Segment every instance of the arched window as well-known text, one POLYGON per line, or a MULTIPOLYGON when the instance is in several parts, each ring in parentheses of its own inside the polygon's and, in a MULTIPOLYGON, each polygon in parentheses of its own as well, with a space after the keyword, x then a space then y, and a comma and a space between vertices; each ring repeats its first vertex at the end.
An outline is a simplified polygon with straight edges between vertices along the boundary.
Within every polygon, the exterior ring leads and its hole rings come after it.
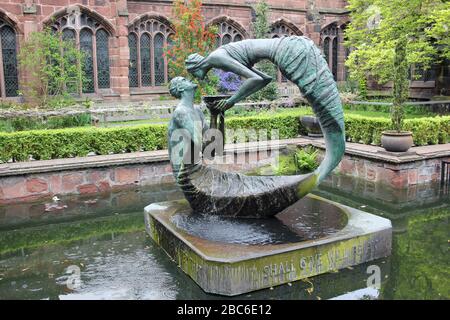
POLYGON ((223 21, 215 23, 214 22, 211 24, 217 25, 218 29, 218 33, 216 39, 216 47, 230 43, 243 40, 245 38, 242 32, 238 30, 238 27, 236 27, 231 23, 226 21, 223 21))
POLYGON ((138 87, 139 83, 138 78, 138 64, 137 39, 138 39, 136 34, 134 33, 130 33, 128 37, 128 41, 130 53, 129 70, 129 86, 132 87, 138 87))
POLYGON ((338 45, 339 47, 338 38, 338 28, 335 22, 325 27, 321 32, 321 45, 325 58, 328 63, 329 67, 333 74, 335 80, 337 79, 338 65, 338 45))
MULTIPOLYGON (((300 35, 302 35, 302 32, 293 26, 290 25, 286 22, 282 20, 273 23, 270 29, 269 33, 269 37, 272 38, 277 38, 285 36, 300 35)), ((288 82, 287 78, 278 70, 277 79, 278 82, 288 82)))
POLYGON ((61 32, 63 40, 71 40, 75 42, 78 47, 84 54, 83 68, 85 73, 85 76, 81 84, 78 84, 78 93, 98 93, 102 89, 106 89, 110 88, 110 84, 109 41, 110 35, 100 21, 86 13, 79 10, 74 10, 56 19, 52 25, 52 29, 57 32, 61 32))
POLYGON ((109 60, 109 51, 108 49, 109 37, 107 33, 104 29, 99 29, 96 34, 96 47, 97 63, 98 85, 99 88, 110 88, 109 60))
POLYGON ((157 33, 154 38, 154 61, 155 85, 158 86, 163 85, 165 82, 165 76, 164 53, 164 37, 161 33, 157 33))
POLYGON ((0 20, 0 90, 0 97, 14 97, 18 95, 18 78, 16 34, 13 28, 5 23, 4 21, 0 20))
POLYGON ((129 33, 128 40, 130 51, 129 80, 130 87, 138 88, 145 87, 162 86, 169 81, 167 57, 164 53, 166 48, 170 43, 170 38, 174 33, 170 23, 163 18, 155 17, 145 17, 133 23, 129 28, 129 33))
POLYGON ((94 77, 93 54, 93 47, 92 34, 91 30, 85 28, 80 31, 80 49, 84 54, 84 62, 83 67, 85 74, 85 78, 82 83, 82 93, 94 93, 94 77))
POLYGON ((294 26, 293 25, 282 20, 281 20, 274 22, 271 26, 269 33, 271 38, 277 37, 288 36, 298 35, 302 35, 302 32, 299 30, 294 26))

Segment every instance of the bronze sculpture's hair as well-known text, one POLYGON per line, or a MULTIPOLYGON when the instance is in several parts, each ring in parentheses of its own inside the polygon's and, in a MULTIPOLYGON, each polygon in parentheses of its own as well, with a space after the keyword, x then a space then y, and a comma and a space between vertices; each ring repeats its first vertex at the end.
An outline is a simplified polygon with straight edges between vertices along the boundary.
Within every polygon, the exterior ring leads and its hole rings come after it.
POLYGON ((192 72, 199 68, 200 64, 201 65, 205 58, 199 54, 195 53, 188 56, 188 57, 185 61, 187 71, 192 72))
POLYGON ((169 84, 169 93, 176 98, 180 98, 181 96, 181 90, 180 92, 179 86, 181 83, 185 78, 179 76, 172 79, 169 84))

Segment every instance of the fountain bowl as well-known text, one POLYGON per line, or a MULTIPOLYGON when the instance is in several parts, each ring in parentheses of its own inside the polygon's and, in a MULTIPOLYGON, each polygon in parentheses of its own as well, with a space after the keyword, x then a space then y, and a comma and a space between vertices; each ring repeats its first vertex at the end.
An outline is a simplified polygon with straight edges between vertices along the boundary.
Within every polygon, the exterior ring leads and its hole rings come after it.
POLYGON ((216 106, 218 102, 224 99, 227 99, 231 97, 231 95, 227 94, 221 94, 219 95, 213 95, 203 96, 202 98, 208 109, 210 109, 216 106))
POLYGON ((363 263, 390 255, 392 238, 392 228, 390 220, 380 217, 309 194, 304 198, 274 217, 263 219, 256 219, 251 222, 247 219, 229 219, 207 216, 193 213, 187 201, 182 200, 154 203, 145 208, 145 223, 147 232, 150 236, 184 272, 206 292, 228 296, 233 296, 288 283, 363 263))

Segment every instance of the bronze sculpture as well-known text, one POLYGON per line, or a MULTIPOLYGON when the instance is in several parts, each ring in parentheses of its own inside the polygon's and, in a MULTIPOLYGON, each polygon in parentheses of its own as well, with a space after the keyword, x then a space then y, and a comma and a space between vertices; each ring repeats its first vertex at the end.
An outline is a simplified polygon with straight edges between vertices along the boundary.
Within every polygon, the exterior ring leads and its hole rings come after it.
POLYGON ((190 55, 186 61, 187 70, 198 78, 204 78, 209 70, 217 68, 233 72, 247 79, 240 89, 228 99, 220 102, 217 106, 217 111, 224 112, 238 102, 267 85, 272 79, 252 66, 257 62, 264 59, 272 61, 290 81, 294 82, 311 104, 314 112, 318 118, 324 134, 326 147, 326 156, 317 170, 310 174, 294 176, 269 176, 257 177, 225 172, 210 168, 201 163, 202 135, 208 127, 200 111, 193 107, 193 98, 196 86, 184 78, 178 77, 172 80, 170 86, 171 94, 182 99, 174 114, 169 127, 169 151, 175 178, 195 212, 241 217, 260 217, 274 215, 291 205, 308 193, 337 166, 345 150, 344 123, 341 103, 335 82, 326 62, 318 49, 311 40, 305 37, 292 36, 272 39, 251 39, 228 44, 220 47, 205 58, 197 54, 190 55), (190 140, 178 141, 182 135, 190 137, 190 140))

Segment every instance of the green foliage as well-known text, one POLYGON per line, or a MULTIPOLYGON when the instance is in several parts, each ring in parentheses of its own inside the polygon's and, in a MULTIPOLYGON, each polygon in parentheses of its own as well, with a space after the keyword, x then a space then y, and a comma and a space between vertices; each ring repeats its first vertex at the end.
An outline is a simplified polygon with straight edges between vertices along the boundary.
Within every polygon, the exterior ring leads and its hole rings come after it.
MULTIPOLYGON (((268 21, 269 15, 269 7, 266 0, 260 0, 254 7, 256 17, 255 21, 252 25, 254 30, 255 38, 267 38, 270 30, 270 26, 268 21)), ((277 82, 273 81, 265 87, 252 95, 247 99, 255 101, 261 101, 265 100, 272 101, 278 99, 278 88, 276 83, 277 82)), ((277 69, 271 62, 263 61, 256 64, 256 68, 262 72, 270 76, 275 80, 277 76, 277 69)))
POLYGON ((318 150, 311 146, 307 146, 307 147, 297 150, 297 151, 294 155, 295 163, 297 168, 300 173, 307 173, 311 172, 319 166, 318 159, 318 150))
POLYGON ((278 161, 277 161, 275 166, 273 165, 272 164, 272 169, 275 175, 292 175, 297 173, 297 168, 294 157, 291 155, 281 155, 278 157, 278 161))
POLYGON ((14 161, 27 161, 31 158, 38 160, 77 157, 87 156, 91 152, 101 155, 116 153, 133 152, 163 149, 167 147, 167 127, 163 125, 142 125, 142 126, 111 128, 75 128, 51 130, 39 130, 25 131, 10 133, 0 133, 0 161, 6 162, 11 159, 14 161))
MULTIPOLYGON (((307 134, 306 129, 301 124, 299 118, 302 115, 310 114, 311 113, 307 108, 302 110, 297 110, 280 114, 264 114, 260 116, 242 117, 235 117, 225 118, 227 129, 235 130, 242 129, 254 129, 252 130, 267 132, 268 137, 270 140, 272 130, 276 130, 280 139, 284 139, 297 137, 300 134, 307 134)), ((226 135, 227 139, 231 139, 230 135, 226 135)), ((238 141, 236 138, 234 141, 238 141)))
POLYGON ((288 155, 280 155, 278 158, 277 165, 272 169, 276 175, 282 175, 303 174, 311 172, 316 169, 319 165, 318 158, 318 150, 311 146, 309 146, 297 150, 293 153, 288 155))
POLYGON ((217 32, 217 27, 213 26, 206 28, 202 11, 202 4, 201 0, 189 0, 187 1, 179 0, 174 1, 173 13, 174 19, 172 20, 175 31, 175 35, 171 37, 171 45, 167 48, 166 53, 168 57, 168 65, 170 77, 182 76, 198 84, 200 89, 196 91, 195 101, 199 102, 201 96, 217 94, 218 77, 211 72, 207 78, 200 80, 192 76, 185 68, 185 60, 190 54, 197 53, 205 56, 212 51, 214 45, 217 32))
POLYGON ((364 78, 360 78, 358 82, 359 96, 363 99, 367 99, 368 92, 367 89, 367 80, 364 78))
POLYGON ((24 95, 34 103, 41 105, 47 105, 51 96, 57 97, 60 96, 66 97, 67 93, 78 93, 80 85, 84 78, 83 65, 83 55, 81 51, 77 49, 75 42, 70 40, 62 41, 62 33, 57 33, 46 27, 43 31, 30 33, 28 40, 22 45, 19 54, 19 62, 22 68, 29 71, 29 76, 25 81, 24 86, 24 95))
MULTIPOLYGON (((27 161, 31 158, 38 160, 86 156, 91 152, 103 155, 117 153, 157 150, 167 148, 167 125, 160 125, 146 125, 110 128, 76 128, 49 130, 36 130, 7 133, 0 133, 0 161, 27 161)), ((226 129, 235 131, 234 135, 227 135, 227 141, 239 142, 277 138, 283 139, 294 138, 300 134, 307 135, 306 129, 301 125, 300 116, 312 113, 309 109, 303 108, 277 113, 266 113, 258 116, 226 118, 226 129), (271 137, 273 131, 277 132, 277 136, 271 137)), ((404 129, 412 131, 415 144, 420 145, 443 143, 450 143, 450 115, 440 117, 429 117, 406 119, 404 123, 404 129)), ((368 117, 356 115, 345 115, 346 141, 380 145, 381 132, 391 128, 391 123, 388 118, 378 117, 368 117)), ((300 159, 305 160, 304 156, 300 154, 300 159)))
POLYGON ((45 105, 41 106, 45 109, 58 109, 68 107, 73 105, 77 103, 76 102, 74 98, 68 94, 64 93, 63 94, 49 97, 45 105))
MULTIPOLYGON (((431 144, 446 143, 450 141, 450 116, 446 116, 442 117, 427 117, 421 118, 405 119, 403 129, 413 132, 413 139, 416 146, 431 144)), ((346 134, 347 141, 370 144, 380 145, 381 132, 386 130, 393 129, 391 121, 385 118, 377 118, 354 115, 347 115, 345 118, 346 134)))
POLYGON ((353 48, 346 63, 350 70, 351 77, 355 79, 366 79, 370 76, 381 84, 394 79, 394 72, 395 46, 406 36, 406 43, 405 47, 407 65, 417 64, 426 69, 432 65, 450 57, 448 23, 450 15, 450 2, 441 0, 348 0, 350 13, 351 21, 345 32, 346 46, 353 48))
POLYGON ((18 116, 13 117, 15 118, 0 118, 0 132, 11 132, 28 130, 51 129, 55 129, 75 127, 87 126, 91 124, 91 117, 90 113, 79 113, 81 114, 70 115, 66 115, 50 116, 46 118, 42 117, 18 116))

